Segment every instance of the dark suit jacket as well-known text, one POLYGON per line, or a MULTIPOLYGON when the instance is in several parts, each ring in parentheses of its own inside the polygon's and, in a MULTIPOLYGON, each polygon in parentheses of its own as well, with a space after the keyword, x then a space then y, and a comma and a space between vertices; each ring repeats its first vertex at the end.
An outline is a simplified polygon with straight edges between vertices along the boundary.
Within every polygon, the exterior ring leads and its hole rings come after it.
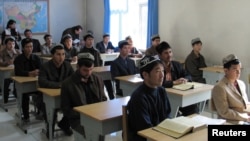
POLYGON ((127 61, 127 65, 125 64, 125 60, 121 57, 119 56, 118 58, 114 60, 111 64, 111 71, 112 77, 113 79, 118 76, 122 76, 131 75, 138 73, 138 70, 136 66, 135 67, 135 62, 131 59, 127 57, 126 59, 127 61))
POLYGON ((59 70, 56 67, 52 60, 48 60, 50 61, 43 63, 39 71, 39 73, 38 82, 40 87, 49 88, 60 88, 61 86, 62 81, 66 79, 68 77, 73 74, 74 71, 71 65, 68 61, 64 61, 59 70))
POLYGON ((99 41, 96 45, 97 50, 98 49, 100 53, 105 53, 108 48, 109 49, 115 50, 113 49, 115 49, 111 42, 108 42, 108 44, 107 49, 105 47, 103 41, 100 42, 99 41))

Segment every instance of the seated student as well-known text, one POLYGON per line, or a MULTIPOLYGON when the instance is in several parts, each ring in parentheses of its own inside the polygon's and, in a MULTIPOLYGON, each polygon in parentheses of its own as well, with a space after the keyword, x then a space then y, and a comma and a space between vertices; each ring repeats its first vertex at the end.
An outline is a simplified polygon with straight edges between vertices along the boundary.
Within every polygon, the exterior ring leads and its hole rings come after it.
POLYGON ((79 113, 72 109, 77 106, 78 106, 95 103, 103 101, 106 101, 107 99, 104 93, 104 85, 102 79, 98 76, 92 73, 94 66, 94 57, 92 54, 88 53, 79 53, 78 56, 77 69, 72 75, 62 82, 61 89, 61 107, 64 115, 69 119, 70 125, 72 128, 81 134, 84 135, 84 128, 81 126, 80 121, 80 113, 79 113))
MULTIPOLYGON (((111 63, 111 68, 110 66, 111 71, 112 79, 115 80, 115 77, 120 76, 132 75, 138 73, 138 70, 136 66, 134 61, 128 57, 129 53, 129 45, 127 41, 123 40, 118 43, 119 44, 120 52, 119 56, 111 63)), ((119 81, 116 81, 116 94, 123 96, 121 95, 123 95, 119 85, 119 81)))
MULTIPOLYGON (((191 77, 179 62, 175 61, 173 61, 173 54, 172 50, 170 46, 167 42, 163 41, 156 47, 157 52, 160 59, 163 63, 165 72, 164 78, 162 86, 169 88, 173 87, 173 85, 176 85, 184 83, 189 81, 190 82, 192 81, 191 77)), ((186 116, 196 113, 200 113, 199 112, 198 104, 194 104, 189 106, 179 108, 179 115, 186 116)))
POLYGON ((205 58, 203 56, 200 52, 202 48, 202 43, 200 39, 201 38, 194 38, 196 39, 192 39, 191 42, 193 50, 191 52, 187 57, 185 61, 185 69, 188 71, 192 78, 192 81, 196 82, 205 83, 206 83, 205 77, 204 79, 203 77, 203 71, 198 69, 201 68, 202 68, 207 66, 205 62, 205 58))
POLYGON ((110 52, 114 51, 115 48, 114 47, 110 41, 110 35, 108 34, 104 34, 103 36, 103 40, 97 43, 96 45, 96 49, 98 49, 100 53, 112 53, 110 52))
POLYGON ((142 53, 135 47, 133 45, 133 41, 131 37, 132 36, 128 36, 124 39, 129 43, 130 54, 129 52, 129 57, 134 57, 141 58, 142 57, 142 53))
POLYGON ((48 34, 45 34, 44 37, 45 42, 42 46, 41 44, 41 56, 51 56, 51 51, 50 51, 52 47, 56 45, 56 44, 52 42, 52 35, 48 34))
POLYGON ((101 58, 100 53, 97 49, 93 47, 94 42, 94 38, 93 34, 88 34, 90 33, 86 34, 83 38, 85 42, 85 46, 80 50, 80 53, 90 53, 94 56, 95 60, 94 61, 94 65, 95 67, 100 66, 102 65, 102 61, 101 58))
POLYGON ((246 91, 246 87, 243 81, 239 80, 241 72, 241 63, 239 59, 233 54, 231 54, 222 59, 225 75, 214 87, 212 91, 211 105, 212 107, 211 108, 217 111, 218 117, 219 118, 226 119, 227 121, 228 122, 237 123, 241 121, 245 122, 245 124, 250 124, 250 103, 248 99, 246 91))
MULTIPOLYGON (((25 76, 36 77, 39 75, 39 71, 41 64, 41 60, 38 55, 32 54, 33 46, 32 39, 28 38, 26 38, 22 40, 22 45, 23 53, 17 56, 14 61, 14 71, 16 76, 25 76)), ((22 103, 21 107, 22 105, 23 120, 24 122, 28 122, 29 120, 29 99, 30 93, 25 93, 24 95, 23 93, 22 103)), ((36 92, 34 92, 38 94, 37 97, 36 101, 34 101, 36 105, 34 105, 38 108, 39 112, 44 111, 42 103, 42 94, 36 92)), ((42 113, 40 114, 44 114, 46 113, 42 113)))
MULTIPOLYGON (((15 38, 12 36, 6 36, 6 38, 4 42, 5 47, 4 49, 0 51, 0 66, 5 67, 10 66, 8 65, 13 65, 14 59, 20 54, 22 53, 17 49, 15 49, 15 38)), ((14 82, 9 78, 8 78, 4 80, 4 85, 5 83, 3 90, 4 88, 4 103, 6 103, 8 102, 9 92, 10 92, 9 87, 10 83, 14 82)), ((16 96, 16 93, 15 90, 13 94, 16 96)))
POLYGON ((140 61, 140 74, 143 80, 144 78, 143 84, 138 87, 132 94, 127 106, 128 112, 128 128, 131 139, 131 141, 146 141, 146 139, 138 135, 137 132, 144 129, 156 126, 162 121, 167 118, 170 118, 171 108, 167 93, 165 89, 161 86, 164 78, 164 67, 161 61, 151 56, 144 56, 140 61))
POLYGON ((62 37, 62 41, 64 46, 65 54, 65 61, 67 61, 71 63, 76 62, 77 60, 77 54, 78 54, 77 50, 73 47, 72 42, 72 36, 69 34, 67 34, 62 37))
MULTIPOLYGON (((41 52, 41 45, 38 39, 35 39, 31 36, 33 36, 32 33, 33 32, 29 29, 25 29, 24 34, 25 38, 29 38, 32 39, 33 47, 33 48, 32 52, 35 53, 41 52)), ((20 41, 23 42, 23 41, 24 40, 20 41)))
MULTIPOLYGON (((43 64, 41 66, 38 79, 39 86, 43 88, 61 88, 61 84, 63 80, 64 80, 68 77, 74 73, 73 69, 70 63, 66 61, 64 61, 65 57, 65 51, 63 45, 59 44, 58 44, 51 49, 52 59, 47 62, 46 62, 43 64)), ((64 115, 62 119, 59 123, 58 121, 58 127, 59 127, 63 130, 66 135, 72 135, 73 132, 72 131, 70 128, 69 122, 67 118, 64 115)), ((47 137, 49 136, 48 131, 48 125, 47 128, 47 134, 46 132, 47 137)), ((53 126, 54 128, 55 121, 53 121, 53 126)), ((46 121, 46 116, 45 119, 46 121)))
POLYGON ((160 37, 157 33, 157 35, 153 35, 151 38, 151 43, 152 45, 148 48, 146 49, 145 54, 146 55, 148 55, 158 57, 157 54, 158 56, 157 50, 156 52, 156 48, 160 43, 160 37))

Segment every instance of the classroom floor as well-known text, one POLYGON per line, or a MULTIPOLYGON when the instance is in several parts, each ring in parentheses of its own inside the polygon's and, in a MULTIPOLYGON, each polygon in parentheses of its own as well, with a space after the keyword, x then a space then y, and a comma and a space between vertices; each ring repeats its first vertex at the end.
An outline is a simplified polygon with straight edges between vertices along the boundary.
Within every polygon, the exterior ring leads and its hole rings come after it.
MULTIPOLYGON (((25 132, 19 128, 16 124, 15 117, 16 112, 17 114, 17 109, 16 105, 11 105, 13 106, 7 106, 8 112, 7 112, 1 108, 0 109, 0 141, 48 141, 48 140, 44 132, 45 126, 44 122, 36 120, 35 120, 33 116, 33 121, 36 121, 36 123, 27 126, 27 134, 23 133, 25 132)), ((60 131, 55 132, 55 137, 52 141, 74 141, 74 136, 68 136, 64 135, 63 131, 58 130, 60 131)), ((117 132, 109 135, 105 136, 105 140, 108 141, 122 141, 121 134, 121 132, 117 132)), ((58 114, 58 118, 60 119, 62 114, 58 114)), ((32 104, 31 106, 30 110, 32 110, 32 104)), ((31 122, 32 121, 32 117, 30 117, 31 122)), ((56 128, 58 128, 57 125, 56 128)))
MULTIPOLYGON (((1 107, 0 110, 0 141, 26 141, 48 141, 45 134, 44 134, 43 130, 45 126, 44 122, 40 122, 27 126, 28 130, 27 129, 28 133, 27 134, 23 133, 25 132, 19 128, 16 124, 15 117, 16 112, 17 114, 17 109, 16 105, 12 105, 14 106, 8 106, 8 112, 4 111, 1 107)), ((55 137, 52 141, 74 141, 74 136, 66 136, 62 131, 59 131, 55 132, 55 137)), ((122 141, 121 135, 121 131, 119 132, 114 133, 105 136, 105 141, 122 141)), ((207 108, 205 108, 205 111, 201 114, 206 116, 211 117, 211 113, 208 112, 207 108)), ((61 117, 60 113, 58 116, 59 120, 61 117)), ((32 111, 32 106, 31 109, 32 111)))

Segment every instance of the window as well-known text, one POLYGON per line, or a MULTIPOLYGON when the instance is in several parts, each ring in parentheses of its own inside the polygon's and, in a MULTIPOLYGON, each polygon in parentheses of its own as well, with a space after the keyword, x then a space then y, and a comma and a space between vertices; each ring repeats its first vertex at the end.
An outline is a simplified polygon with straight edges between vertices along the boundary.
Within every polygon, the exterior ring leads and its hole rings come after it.
POLYGON ((112 43, 116 46, 118 46, 118 43, 120 40, 124 40, 127 36, 131 36, 132 37, 134 46, 138 48, 139 49, 146 49, 147 29, 147 25, 148 5, 148 0, 110 0, 110 36, 112 43))

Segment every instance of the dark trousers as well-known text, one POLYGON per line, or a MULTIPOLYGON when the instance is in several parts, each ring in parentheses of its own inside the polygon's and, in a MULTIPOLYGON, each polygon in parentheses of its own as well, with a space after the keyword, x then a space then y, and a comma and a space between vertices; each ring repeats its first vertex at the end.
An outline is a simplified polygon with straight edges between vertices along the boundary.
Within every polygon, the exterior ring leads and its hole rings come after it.
POLYGON ((185 116, 191 115, 197 113, 198 114, 199 113, 199 109, 198 104, 194 104, 184 107, 180 107, 179 110, 182 114, 180 115, 185 116))
POLYGON ((107 90, 110 100, 113 99, 114 99, 113 88, 111 80, 104 80, 104 84, 107 90))
POLYGON ((121 88, 120 90, 120 81, 118 80, 115 81, 116 95, 123 96, 123 92, 121 88))
POLYGON ((25 93, 23 94, 22 105, 23 118, 25 119, 29 119, 29 109, 30 95, 33 95, 32 99, 33 97, 34 106, 38 109, 38 113, 41 112, 45 115, 46 115, 45 110, 45 106, 43 102, 43 100, 42 93, 38 92, 31 92, 29 93, 25 93))
MULTIPOLYGON (((4 103, 8 103, 8 97, 9 99, 10 89, 9 88, 10 84, 14 81, 12 79, 8 78, 4 80, 4 91, 3 89, 4 95, 4 103)), ((16 93, 15 88, 13 92, 13 93, 16 98, 16 93)))

